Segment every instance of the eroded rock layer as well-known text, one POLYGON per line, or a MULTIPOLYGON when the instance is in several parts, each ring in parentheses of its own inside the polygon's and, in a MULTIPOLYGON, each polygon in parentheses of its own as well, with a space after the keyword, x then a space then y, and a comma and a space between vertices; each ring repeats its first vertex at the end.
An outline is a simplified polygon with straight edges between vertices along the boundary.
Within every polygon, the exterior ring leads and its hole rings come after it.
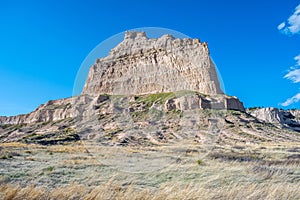
POLYGON ((112 49, 107 57, 99 59, 96 62, 90 69, 83 93, 92 95, 104 93, 117 95, 142 94, 168 92, 173 92, 183 90, 189 90, 210 95, 222 93, 214 65, 210 58, 207 43, 198 41, 200 39, 191 39, 185 38, 183 39, 175 38, 171 35, 164 35, 160 38, 154 39, 149 39, 144 32, 126 32, 124 40, 118 45, 112 49))

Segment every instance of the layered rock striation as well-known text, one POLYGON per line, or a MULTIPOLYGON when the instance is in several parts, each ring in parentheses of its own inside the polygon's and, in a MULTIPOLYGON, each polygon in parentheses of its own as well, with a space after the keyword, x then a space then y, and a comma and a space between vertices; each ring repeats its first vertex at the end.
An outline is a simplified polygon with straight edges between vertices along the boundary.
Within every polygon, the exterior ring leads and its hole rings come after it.
POLYGON ((171 35, 163 35, 162 37, 153 39, 148 38, 144 32, 126 32, 124 40, 118 45, 112 49, 107 57, 98 59, 94 65, 90 69, 89 74, 84 87, 83 94, 98 94, 105 93, 115 95, 142 94, 169 92, 174 92, 182 90, 190 90, 209 95, 222 94, 215 67, 210 57, 207 43, 201 42, 197 39, 184 38, 184 39, 175 38, 171 35))

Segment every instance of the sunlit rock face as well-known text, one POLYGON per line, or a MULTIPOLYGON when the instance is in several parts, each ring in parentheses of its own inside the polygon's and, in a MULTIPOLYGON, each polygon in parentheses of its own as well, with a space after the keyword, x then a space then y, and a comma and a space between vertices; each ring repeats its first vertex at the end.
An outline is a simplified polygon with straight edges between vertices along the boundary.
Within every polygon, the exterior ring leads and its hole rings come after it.
POLYGON ((300 111, 298 110, 282 110, 277 108, 269 107, 267 108, 260 108, 249 110, 247 110, 247 112, 258 119, 268 123, 270 123, 278 127, 283 127, 291 129, 300 132, 300 111))
POLYGON ((83 94, 95 95, 103 93, 117 95, 157 93, 164 92, 173 92, 183 90, 189 90, 210 95, 223 93, 220 86, 214 65, 210 58, 207 43, 198 41, 200 39, 191 39, 185 38, 183 39, 175 38, 171 35, 163 35, 162 37, 153 39, 148 38, 144 32, 126 32, 124 39, 121 43, 111 50, 108 56, 97 60, 95 64, 91 67, 89 73, 83 92, 83 94))

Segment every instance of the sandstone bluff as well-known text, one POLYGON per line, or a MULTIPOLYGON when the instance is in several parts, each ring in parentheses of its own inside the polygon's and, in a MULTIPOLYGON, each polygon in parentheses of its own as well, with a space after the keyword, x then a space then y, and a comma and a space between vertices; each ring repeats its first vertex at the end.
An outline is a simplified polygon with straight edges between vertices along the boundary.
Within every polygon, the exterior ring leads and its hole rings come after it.
MULTIPOLYGON (((263 125, 274 121, 257 116, 260 111, 246 111, 243 105, 238 98, 226 95, 221 89, 214 64, 211 60, 207 43, 202 42, 198 39, 181 38, 175 38, 171 35, 164 35, 159 38, 148 38, 144 32, 126 32, 124 40, 110 51, 108 56, 97 59, 91 67, 81 95, 69 98, 49 101, 30 113, 11 117, 0 117, 0 142, 22 141, 27 143, 50 144, 60 144, 65 142, 91 139, 102 144, 117 145, 144 144, 161 144, 166 142, 187 140, 210 144, 216 142, 218 137, 223 137, 223 141, 229 142, 262 141, 274 141, 267 134, 277 135, 281 132, 280 141, 298 140, 289 131, 298 130, 298 120, 293 120, 292 115, 284 114, 284 123, 289 125, 271 127, 263 125), (241 137, 238 132, 249 133, 249 139, 245 136, 241 137)), ((269 110, 264 111, 266 117, 269 110)))
POLYGON ((173 92, 183 90, 188 90, 210 95, 218 94, 222 94, 214 65, 210 58, 207 42, 202 43, 197 39, 176 39, 171 35, 164 35, 160 38, 156 39, 149 39, 144 32, 126 32, 124 40, 116 47, 112 49, 107 57, 99 59, 96 62, 91 68, 84 88, 83 94, 99 94, 104 93, 117 95, 157 93, 166 92, 173 92))
MULTIPOLYGON (((192 101, 194 107, 202 109, 208 108, 244 110, 243 104, 235 97, 231 97, 226 95, 221 91, 219 82, 214 65, 209 55, 208 44, 197 39, 184 38, 184 39, 175 38, 171 35, 164 35, 160 38, 154 39, 149 39, 144 32, 126 32, 124 39, 121 43, 111 50, 108 56, 104 58, 97 59, 95 63, 90 69, 82 94, 81 96, 57 100, 52 100, 40 106, 34 111, 28 114, 9 117, 0 117, 0 124, 22 124, 61 120, 70 117, 75 117, 83 113, 77 109, 79 105, 85 104, 84 108, 93 107, 89 104, 97 102, 99 97, 104 94, 117 95, 139 95, 164 92, 193 91, 202 94, 198 99, 191 99, 187 97, 178 99, 175 98, 169 101, 167 107, 172 107, 177 106, 178 109, 183 109, 188 105, 188 101, 192 101)), ((95 112, 84 110, 85 113, 93 113, 95 112)))

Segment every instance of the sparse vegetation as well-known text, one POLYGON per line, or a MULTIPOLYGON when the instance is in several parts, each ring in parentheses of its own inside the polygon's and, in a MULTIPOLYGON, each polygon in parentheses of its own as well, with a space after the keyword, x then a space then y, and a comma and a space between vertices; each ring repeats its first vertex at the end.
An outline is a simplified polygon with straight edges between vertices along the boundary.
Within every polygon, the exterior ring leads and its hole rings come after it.
MULTIPOLYGON (((259 145, 248 145, 237 144, 234 149, 223 146, 217 146, 205 157, 195 160, 196 156, 201 158, 201 146, 190 146, 183 148, 186 144, 171 146, 158 146, 150 148, 126 147, 119 148, 113 147, 103 147, 82 141, 75 144, 45 146, 33 145, 26 145, 19 143, 9 143, 1 145, 2 151, 18 152, 20 157, 28 155, 28 151, 34 152, 35 159, 30 161, 30 164, 19 166, 15 168, 3 168, 0 175, 0 198, 6 199, 108 199, 196 199, 200 197, 204 199, 273 199, 300 199, 299 185, 300 175, 299 167, 300 163, 297 152, 298 143, 280 143, 276 144, 266 143, 259 145), (176 154, 179 158, 174 163, 170 162, 176 154), (155 164, 160 167, 148 171, 155 164), (132 166, 130 161, 135 161, 132 166), (95 174, 102 174, 96 177, 95 174)), ((13 163, 18 163, 18 159, 4 160, 0 162, 5 166, 13 165, 13 163)))
POLYGON ((54 169, 54 167, 52 166, 48 166, 50 167, 47 167, 44 171, 52 172, 54 169))
POLYGON ((200 160, 197 160, 197 164, 200 165, 202 164, 202 160, 198 159, 200 160))
POLYGON ((77 141, 80 139, 78 135, 76 133, 75 129, 71 128, 72 127, 68 127, 58 132, 48 133, 42 134, 32 133, 23 137, 20 141, 27 143, 33 143, 45 145, 51 144, 55 144, 64 143, 72 141, 77 141))
POLYGON ((60 109, 64 109, 68 107, 71 107, 72 106, 71 103, 66 103, 68 104, 52 104, 47 106, 46 109, 51 110, 60 109))
POLYGON ((4 124, 0 125, 2 129, 7 129, 12 131, 15 130, 19 129, 27 125, 25 124, 4 124))
POLYGON ((148 112, 144 111, 136 111, 131 113, 130 113, 132 117, 133 120, 136 121, 144 119, 147 115, 148 112))
POLYGON ((151 106, 155 103, 161 104, 163 103, 167 100, 175 97, 175 94, 173 92, 170 92, 166 93, 161 93, 151 94, 143 96, 139 96, 136 100, 136 102, 140 102, 146 104, 147 106, 151 106))

